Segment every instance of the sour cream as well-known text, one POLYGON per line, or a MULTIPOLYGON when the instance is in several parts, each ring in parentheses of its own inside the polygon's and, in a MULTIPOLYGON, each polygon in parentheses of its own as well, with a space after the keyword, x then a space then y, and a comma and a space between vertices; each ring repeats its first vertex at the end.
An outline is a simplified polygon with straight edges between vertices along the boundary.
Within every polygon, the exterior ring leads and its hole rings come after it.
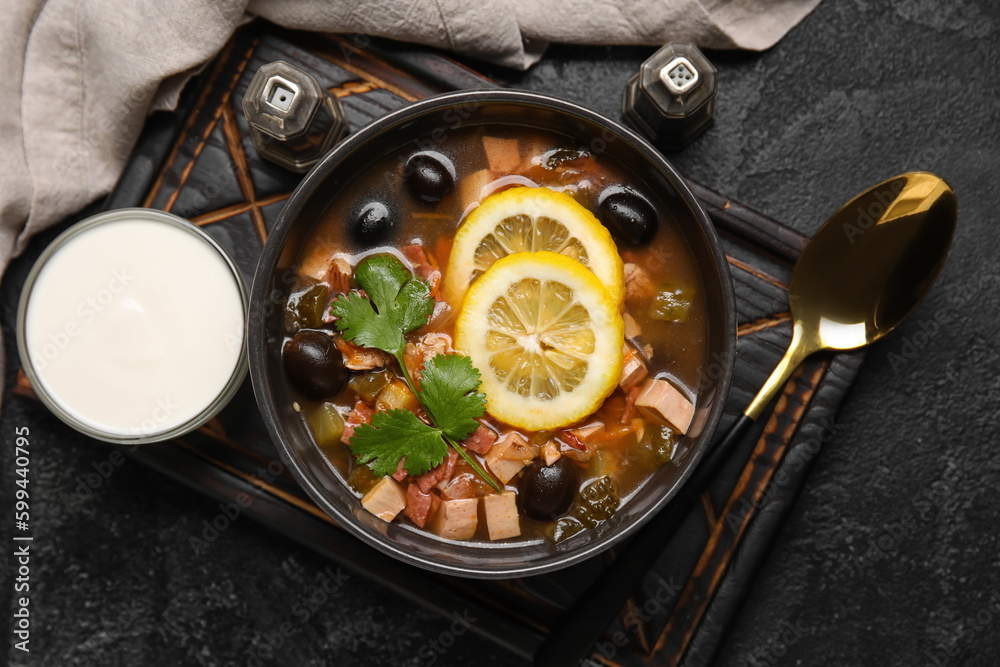
POLYGON ((237 269, 221 248, 197 227, 172 215, 144 209, 125 209, 89 218, 61 235, 38 261, 24 288, 19 315, 19 348, 23 364, 38 395, 63 420, 89 435, 116 442, 154 441, 192 430, 215 414, 238 387, 245 373, 245 290, 237 269))

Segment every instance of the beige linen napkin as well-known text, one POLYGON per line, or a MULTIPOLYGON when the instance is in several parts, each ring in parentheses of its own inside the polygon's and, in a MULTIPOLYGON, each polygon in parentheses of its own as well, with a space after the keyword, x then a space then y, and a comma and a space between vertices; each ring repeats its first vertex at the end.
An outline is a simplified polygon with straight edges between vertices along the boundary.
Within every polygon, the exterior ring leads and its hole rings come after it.
POLYGON ((766 50, 820 3, 816 0, 615 0, 604 2, 569 0, 213 0, 0 0, 0 73, 4 88, 0 113, 0 276, 13 256, 21 252, 32 234, 53 224, 109 192, 117 180, 150 110, 172 108, 188 75, 218 52, 249 12, 290 28, 331 32, 351 32, 390 37, 439 47, 523 69, 537 61, 548 42, 659 45, 672 40, 690 41, 709 48, 766 50))

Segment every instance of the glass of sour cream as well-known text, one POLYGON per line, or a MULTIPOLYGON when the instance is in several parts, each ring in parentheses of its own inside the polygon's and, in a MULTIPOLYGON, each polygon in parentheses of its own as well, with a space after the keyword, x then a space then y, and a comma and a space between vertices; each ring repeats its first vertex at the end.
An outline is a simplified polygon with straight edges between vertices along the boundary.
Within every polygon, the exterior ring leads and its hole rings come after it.
POLYGON ((247 291, 237 265, 207 233, 180 217, 150 209, 122 209, 96 215, 72 226, 47 247, 29 273, 22 292, 17 315, 17 342, 22 365, 38 397, 63 421, 87 435, 113 443, 134 444, 161 441, 187 433, 208 421, 230 400, 240 386, 247 370, 246 337, 247 291))

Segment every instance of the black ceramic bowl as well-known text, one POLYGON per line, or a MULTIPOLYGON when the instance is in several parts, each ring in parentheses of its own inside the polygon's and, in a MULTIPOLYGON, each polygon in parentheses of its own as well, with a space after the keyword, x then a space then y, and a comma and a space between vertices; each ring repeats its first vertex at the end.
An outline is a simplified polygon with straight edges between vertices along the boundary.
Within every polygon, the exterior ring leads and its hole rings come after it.
POLYGON ((595 555, 634 532, 675 495, 705 452, 721 416, 735 364, 736 329, 734 295, 725 257, 710 221, 674 168, 653 148, 630 130, 579 105, 541 94, 521 91, 494 90, 457 92, 431 98, 386 115, 346 139, 320 161, 294 191, 270 233, 256 271, 250 303, 250 369, 257 400, 271 436, 286 464, 314 501, 340 525, 369 544, 401 560, 433 571, 462 576, 486 578, 518 577, 556 570, 595 555), (512 124, 555 132, 578 140, 623 165, 644 191, 657 193, 682 231, 698 263, 703 281, 709 314, 708 352, 698 392, 697 410, 691 427, 679 444, 672 464, 662 468, 607 521, 588 533, 557 545, 542 541, 515 544, 447 541, 399 522, 388 524, 365 511, 334 467, 324 458, 294 407, 281 363, 282 313, 297 247, 346 181, 392 149, 421 138, 433 138, 433 132, 483 123, 512 124))

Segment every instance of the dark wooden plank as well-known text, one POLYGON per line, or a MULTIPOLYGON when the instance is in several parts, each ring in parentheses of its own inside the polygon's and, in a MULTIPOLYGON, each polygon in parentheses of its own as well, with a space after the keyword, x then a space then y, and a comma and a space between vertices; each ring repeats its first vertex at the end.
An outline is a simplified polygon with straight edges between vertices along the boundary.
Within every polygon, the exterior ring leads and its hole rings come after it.
POLYGON ((467 611, 479 621, 469 627, 521 656, 530 657, 543 637, 538 630, 517 621, 511 613, 499 613, 496 607, 483 604, 468 595, 459 594, 450 583, 437 577, 414 576, 414 569, 369 547, 349 534, 333 526, 328 518, 318 516, 303 503, 297 503, 219 463, 191 448, 173 442, 122 449, 128 456, 223 503, 237 503, 245 515, 348 568, 406 597, 447 617, 467 611))
MULTIPOLYGON (((446 90, 496 86, 493 82, 429 49, 358 36, 323 36, 287 31, 259 21, 239 31, 225 52, 186 92, 180 113, 155 119, 146 130, 119 185, 106 202, 114 207, 148 205, 164 208, 198 201, 183 189, 202 187, 221 167, 202 168, 206 144, 227 152, 238 177, 222 208, 199 211, 194 220, 230 243, 251 268, 268 226, 299 178, 254 155, 240 103, 249 78, 260 64, 280 57, 315 72, 342 102, 355 129, 392 107, 446 90)), ((658 598, 665 577, 678 577, 686 590, 639 623, 626 623, 628 608, 609 632, 624 631, 631 641, 611 658, 598 651, 593 656, 606 664, 706 663, 719 633, 738 608, 780 522, 757 501, 778 497, 785 512, 805 476, 804 470, 788 471, 787 458, 804 447, 802 438, 835 412, 859 369, 862 356, 836 355, 803 369, 810 377, 789 388, 790 403, 774 415, 775 427, 760 429, 715 481, 701 508, 689 517, 680 536, 685 548, 672 546, 648 578, 632 605, 633 611, 658 598), (743 514, 727 534, 723 522, 748 501, 755 511, 743 514), (766 496, 782 470, 791 478, 778 496, 766 496), (762 512, 767 520, 750 520, 762 512)), ((337 527, 287 474, 257 415, 252 397, 245 390, 215 421, 180 442, 131 449, 128 455, 224 502, 243 494, 252 499, 244 514, 444 615, 467 608, 489 620, 474 628, 514 652, 530 658, 554 620, 574 601, 613 556, 612 552, 569 569, 525 580, 469 582, 415 570, 375 551, 337 527)), ((756 390, 780 356, 787 341, 787 283, 791 267, 807 240, 803 235, 698 183, 689 183, 723 236, 739 300, 741 352, 729 405, 736 412, 756 390)), ((15 393, 31 397, 30 385, 19 381, 15 393)))

